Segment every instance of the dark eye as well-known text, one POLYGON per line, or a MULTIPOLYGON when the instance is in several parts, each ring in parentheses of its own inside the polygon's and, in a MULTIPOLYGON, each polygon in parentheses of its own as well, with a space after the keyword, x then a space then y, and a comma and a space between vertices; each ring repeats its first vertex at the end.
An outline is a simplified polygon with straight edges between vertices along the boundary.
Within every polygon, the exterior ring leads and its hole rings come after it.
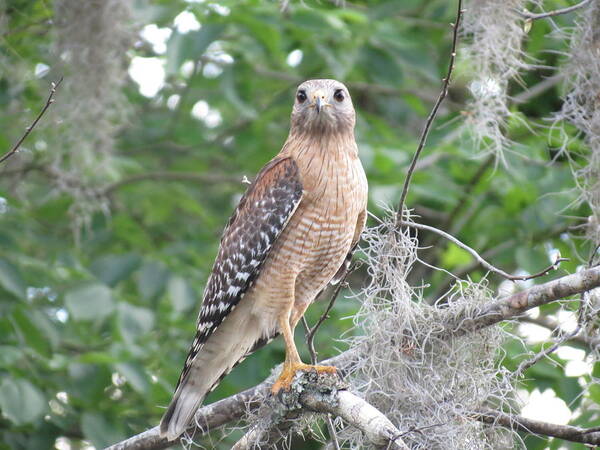
POLYGON ((303 103, 307 98, 306 93, 304 90, 299 90, 297 93, 296 97, 299 103, 303 103))
POLYGON ((339 102, 342 102, 344 99, 345 98, 344 93, 342 89, 337 89, 334 94, 334 99, 339 102))

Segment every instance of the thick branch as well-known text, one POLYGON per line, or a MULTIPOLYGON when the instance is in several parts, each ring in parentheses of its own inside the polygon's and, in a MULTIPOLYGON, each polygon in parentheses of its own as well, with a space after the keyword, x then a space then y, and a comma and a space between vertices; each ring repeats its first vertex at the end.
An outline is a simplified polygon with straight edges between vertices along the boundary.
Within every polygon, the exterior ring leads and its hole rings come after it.
POLYGON ((409 450, 401 438, 402 434, 383 413, 365 401, 347 390, 347 385, 334 374, 317 374, 314 370, 297 374, 289 390, 275 398, 269 397, 259 412, 260 418, 257 424, 240 439, 231 450, 248 450, 256 448, 268 448, 281 439, 285 432, 293 428, 303 413, 308 412, 313 412, 340 417, 348 423, 362 431, 365 435, 368 441, 377 446, 386 446, 390 449, 409 450))
POLYGON ((402 434, 385 415, 364 400, 360 398, 348 391, 344 390, 338 392, 337 400, 337 404, 322 402, 318 396, 304 396, 300 399, 304 406, 313 411, 332 414, 334 416, 342 417, 346 422, 359 429, 364 433, 370 442, 376 445, 385 446, 390 449, 409 449, 400 437, 402 434))
POLYGON ((519 415, 508 414, 498 411, 487 410, 473 414, 474 418, 484 423, 491 424, 499 424, 508 428, 527 433, 555 437, 569 441, 582 443, 592 445, 600 445, 600 431, 596 429, 590 430, 574 426, 553 424, 523 417, 519 415))
POLYGON ((472 318, 455 317, 450 320, 456 324, 454 328, 455 332, 463 334, 495 324, 502 321, 516 318, 528 310, 539 306, 577 294, 585 292, 600 286, 600 266, 592 268, 535 286, 505 298, 499 299, 484 306, 480 312, 472 318))

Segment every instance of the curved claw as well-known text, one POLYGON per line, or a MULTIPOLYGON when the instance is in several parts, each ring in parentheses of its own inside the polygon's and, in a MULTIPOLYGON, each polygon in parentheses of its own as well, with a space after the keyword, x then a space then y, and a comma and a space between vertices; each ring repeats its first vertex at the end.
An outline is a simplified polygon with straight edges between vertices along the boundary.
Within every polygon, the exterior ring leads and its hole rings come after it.
POLYGON ((271 393, 276 396, 282 389, 289 392, 295 376, 298 371, 308 372, 309 371, 314 371, 319 374, 324 373, 333 374, 337 373, 337 369, 333 366, 310 365, 302 363, 297 363, 288 365, 284 364, 282 372, 271 388, 271 393))

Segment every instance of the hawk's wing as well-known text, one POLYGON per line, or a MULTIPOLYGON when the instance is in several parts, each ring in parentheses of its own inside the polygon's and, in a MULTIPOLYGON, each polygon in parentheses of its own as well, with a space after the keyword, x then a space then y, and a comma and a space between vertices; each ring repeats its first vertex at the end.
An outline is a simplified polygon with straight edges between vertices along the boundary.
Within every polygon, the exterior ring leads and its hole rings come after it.
POLYGON ((274 158, 260 171, 255 180, 241 199, 236 209, 228 222, 221 239, 219 251, 206 286, 202 303, 197 322, 197 332, 178 383, 184 379, 196 355, 209 337, 225 318, 236 306, 254 282, 267 255, 299 204, 302 196, 302 186, 297 165, 292 158, 274 158))

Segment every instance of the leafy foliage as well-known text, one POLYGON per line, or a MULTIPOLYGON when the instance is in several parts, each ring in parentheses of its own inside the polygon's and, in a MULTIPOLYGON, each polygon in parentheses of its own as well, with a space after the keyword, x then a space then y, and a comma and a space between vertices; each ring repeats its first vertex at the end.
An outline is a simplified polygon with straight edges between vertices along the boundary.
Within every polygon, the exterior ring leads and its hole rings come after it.
MULTIPOLYGON (((370 185, 370 211, 378 215, 385 204, 395 203, 423 121, 439 89, 450 46, 450 27, 454 6, 445 0, 352 2, 343 7, 327 1, 288 2, 285 11, 278 2, 253 0, 208 2, 154 0, 134 3, 131 30, 136 38, 124 56, 131 66, 155 57, 165 76, 156 95, 143 96, 132 78, 117 87, 128 100, 129 115, 110 129, 113 148, 101 171, 93 165, 74 177, 55 158, 56 153, 75 155, 79 146, 66 137, 76 135, 57 110, 51 110, 18 154, 0 170, 0 449, 42 448, 87 442, 99 448, 156 425, 171 395, 193 335, 198 303, 217 248, 219 235, 243 189, 242 176, 252 177, 279 149, 286 136, 294 85, 307 78, 322 77, 342 79, 350 88, 358 113, 357 138, 370 185), (143 37, 156 28, 171 31, 164 47, 143 37), (201 25, 188 32, 178 24, 184 11, 201 25)), ((472 78, 470 61, 461 58, 450 93, 415 176, 407 202, 424 222, 452 233, 507 271, 536 272, 547 265, 554 249, 571 259, 556 275, 572 272, 587 259, 588 245, 576 227, 590 213, 587 205, 579 203, 568 158, 557 152, 565 137, 547 130, 545 119, 561 107, 559 85, 524 103, 510 105, 512 115, 504 131, 511 146, 504 154, 506 166, 475 152, 462 127, 472 78)), ((13 0, 0 4, 6 14, 0 21, 0 149, 9 149, 42 104, 50 82, 62 74, 64 62, 51 44, 56 35, 53 2, 13 0)), ((592 374, 566 377, 562 359, 552 357, 531 368, 521 386, 527 391, 551 389, 576 413, 571 423, 587 427, 598 421, 588 406, 600 404, 599 389, 584 390, 592 374)), ((524 41, 524 51, 540 65, 507 86, 513 96, 543 80, 563 63, 560 53, 568 48, 567 41, 551 37, 552 22, 536 21, 524 41)), ((223 381, 208 401, 230 395, 261 381, 283 357, 283 343, 276 341, 247 360, 223 381)), ((422 260, 479 281, 485 274, 466 253, 433 235, 421 235, 422 260)), ((316 341, 321 358, 338 352, 336 338, 352 327, 349 317, 359 308, 357 299, 340 299, 316 341)), ((409 282, 424 286, 424 298, 437 298, 451 286, 452 278, 423 264, 412 272, 409 282)), ((574 159, 587 152, 578 133, 567 125, 564 132, 574 159)), ((506 365, 518 364, 526 349, 515 341, 506 344, 506 365)), ((201 440, 206 445, 230 448, 236 433, 216 444, 201 440)), ((314 305, 308 313, 309 322, 316 320, 324 305, 314 305)), ((545 448, 548 442, 527 437, 529 448, 545 448)), ((59 91, 56 101, 68 109, 73 100, 59 91)), ((572 26, 573 15, 556 17, 558 26, 572 26)), ((542 307, 541 316, 558 314, 556 305, 542 307)), ((352 276, 352 284, 362 284, 366 275, 359 270, 352 276)), ((502 280, 491 276, 488 287, 496 291, 502 280)), ((567 6, 566 1, 549 1, 547 8, 567 6)), ((293 448, 318 448, 308 441, 293 448)), ((121 116, 107 110, 108 119, 121 116)), ((92 85, 87 101, 94 102, 92 85)), ((106 131, 99 121, 98 136, 106 131)), ((551 441, 551 449, 564 444, 551 441)))

